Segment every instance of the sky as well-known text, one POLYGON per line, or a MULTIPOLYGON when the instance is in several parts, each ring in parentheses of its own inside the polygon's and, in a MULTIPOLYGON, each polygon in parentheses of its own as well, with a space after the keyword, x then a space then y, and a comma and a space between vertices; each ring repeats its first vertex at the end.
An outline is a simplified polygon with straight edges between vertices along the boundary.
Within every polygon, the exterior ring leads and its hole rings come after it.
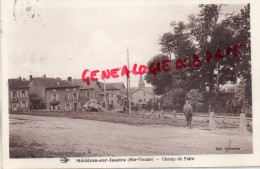
MULTIPOLYGON (((159 42, 161 36, 165 33, 171 31, 170 23, 173 21, 187 21, 187 16, 193 13, 198 13, 199 9, 197 3, 189 4, 185 3, 177 4, 172 1, 109 1, 109 3, 102 1, 70 0, 59 1, 55 0, 17 0, 16 3, 6 1, 6 7, 4 8, 3 27, 3 35, 6 39, 6 44, 4 48, 8 63, 8 78, 16 78, 20 76, 28 79, 30 74, 36 77, 41 77, 44 73, 48 77, 58 77, 65 79, 70 76, 74 78, 80 79, 84 69, 95 70, 103 70, 116 68, 120 68, 127 63, 127 49, 129 50, 130 70, 134 63, 146 65, 150 58, 161 53, 159 42)), ((224 5, 221 12, 226 13, 238 12, 245 4, 224 5)), ((138 86, 139 75, 131 75, 131 86, 138 86)), ((120 77, 115 79, 111 78, 105 82, 126 82, 126 77, 120 77)), ((100 73, 97 77, 100 79, 100 73)))

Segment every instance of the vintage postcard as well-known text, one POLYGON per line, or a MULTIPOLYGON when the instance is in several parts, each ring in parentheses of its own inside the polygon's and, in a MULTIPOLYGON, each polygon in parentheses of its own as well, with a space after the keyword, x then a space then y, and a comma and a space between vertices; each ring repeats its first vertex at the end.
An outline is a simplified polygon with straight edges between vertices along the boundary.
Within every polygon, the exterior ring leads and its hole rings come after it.
POLYGON ((138 0, 134 1, 119 0, 1 0, 2 115, 2 148, 3 168, 143 168, 166 167, 227 167, 260 166, 260 108, 259 43, 259 13, 260 2, 255 0, 213 1, 138 0))

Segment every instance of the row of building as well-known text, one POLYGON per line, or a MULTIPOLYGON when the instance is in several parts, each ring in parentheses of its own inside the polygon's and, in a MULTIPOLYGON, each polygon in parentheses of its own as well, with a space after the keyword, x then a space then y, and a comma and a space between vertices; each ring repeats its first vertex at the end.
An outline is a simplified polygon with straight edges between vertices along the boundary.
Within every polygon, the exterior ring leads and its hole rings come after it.
MULTIPOLYGON (((96 99, 98 104, 111 110, 116 109, 123 109, 127 102, 126 93, 127 91, 123 82, 117 83, 103 83, 98 81, 96 82, 91 81, 90 85, 88 85, 80 79, 73 79, 69 77, 65 80, 58 78, 49 78, 44 75, 43 77, 34 77, 30 74, 29 80, 23 79, 22 78, 10 79, 8 80, 9 90, 9 111, 25 111, 31 109, 63 110, 68 111, 76 111, 82 109, 87 102, 91 99, 96 99)), ((139 85, 136 87, 130 89, 130 95, 132 107, 139 108, 143 108, 148 102, 152 102, 159 97, 155 95, 152 87, 146 87, 142 76, 140 76, 139 85)))

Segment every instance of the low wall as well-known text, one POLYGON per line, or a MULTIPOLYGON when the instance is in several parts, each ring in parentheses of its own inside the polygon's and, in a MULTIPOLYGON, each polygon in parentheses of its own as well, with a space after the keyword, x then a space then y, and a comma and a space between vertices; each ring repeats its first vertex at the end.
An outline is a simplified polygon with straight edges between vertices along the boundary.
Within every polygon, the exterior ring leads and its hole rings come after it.
MULTIPOLYGON (((240 117, 228 116, 215 116, 215 121, 219 123, 224 123, 235 124, 239 125, 240 123, 240 117)), ((195 121, 204 121, 208 122, 210 116, 206 114, 193 114, 193 118, 191 118, 195 121)), ((144 114, 148 116, 159 117, 161 116, 159 111, 154 112, 142 111, 144 112, 140 112, 140 114, 144 114)), ((173 118, 173 112, 163 112, 163 116, 167 118, 173 118)), ((178 119, 176 120, 181 119, 185 120, 185 117, 183 113, 176 113, 176 118, 178 119)), ((247 118, 246 120, 248 125, 252 126, 252 118, 247 118)))

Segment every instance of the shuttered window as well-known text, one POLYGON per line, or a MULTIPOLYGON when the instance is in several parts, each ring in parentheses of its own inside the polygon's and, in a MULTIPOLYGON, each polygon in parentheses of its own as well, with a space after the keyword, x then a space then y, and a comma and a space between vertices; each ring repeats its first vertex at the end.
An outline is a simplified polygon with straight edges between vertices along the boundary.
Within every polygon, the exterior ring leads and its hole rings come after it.
POLYGON ((26 91, 22 90, 24 91, 21 91, 21 95, 23 99, 24 98, 26 97, 26 91))
POLYGON ((65 100, 69 100, 69 93, 66 93, 65 96, 65 100))
POLYGON ((52 94, 52 101, 57 101, 58 99, 58 94, 52 94))
POLYGON ((73 99, 77 99, 78 97, 78 93, 73 93, 73 99))

